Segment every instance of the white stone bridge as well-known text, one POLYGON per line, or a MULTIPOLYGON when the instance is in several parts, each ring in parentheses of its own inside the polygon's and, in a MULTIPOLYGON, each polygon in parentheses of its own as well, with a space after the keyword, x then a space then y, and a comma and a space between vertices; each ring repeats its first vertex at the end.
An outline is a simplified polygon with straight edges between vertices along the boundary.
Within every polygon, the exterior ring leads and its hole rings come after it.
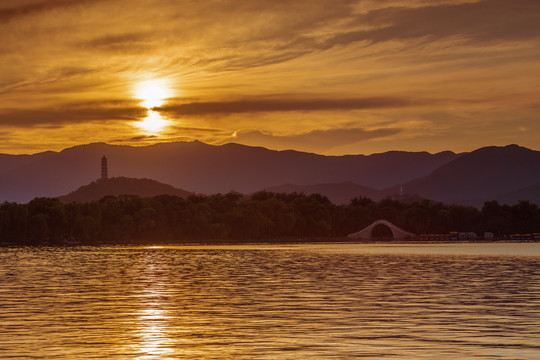
POLYGON ((406 231, 400 228, 388 221, 383 219, 381 219, 376 221, 370 225, 359 231, 348 235, 347 237, 353 239, 372 239, 372 232, 374 228, 378 225, 383 225, 389 228, 391 231, 394 239, 405 239, 417 236, 412 233, 406 231))

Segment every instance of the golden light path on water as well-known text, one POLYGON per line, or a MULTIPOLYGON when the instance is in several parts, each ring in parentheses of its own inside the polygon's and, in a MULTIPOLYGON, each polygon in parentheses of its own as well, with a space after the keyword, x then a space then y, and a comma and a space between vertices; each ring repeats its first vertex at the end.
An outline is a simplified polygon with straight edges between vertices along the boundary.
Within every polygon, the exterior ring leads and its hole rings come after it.
POLYGON ((434 244, 422 246, 411 244, 336 244, 204 246, 100 246, 94 247, 0 248, 0 359, 108 359, 112 360, 197 359, 274 360, 341 359, 495 359, 540 359, 540 243, 508 244, 481 244, 434 244))
POLYGON ((137 316, 138 324, 137 334, 140 341, 135 351, 140 355, 135 359, 144 360, 161 359, 170 357, 175 351, 172 337, 170 333, 170 321, 171 315, 167 310, 172 306, 168 301, 167 290, 172 286, 169 282, 165 265, 160 260, 153 252, 145 253, 144 263, 145 263, 143 276, 141 280, 143 287, 137 295, 140 306, 137 316))
POLYGON ((141 326, 140 331, 141 342, 138 349, 141 354, 137 359, 159 359, 169 355, 173 352, 172 348, 167 347, 166 340, 166 326, 167 315, 164 310, 157 308, 151 308, 140 311, 138 318, 141 326))

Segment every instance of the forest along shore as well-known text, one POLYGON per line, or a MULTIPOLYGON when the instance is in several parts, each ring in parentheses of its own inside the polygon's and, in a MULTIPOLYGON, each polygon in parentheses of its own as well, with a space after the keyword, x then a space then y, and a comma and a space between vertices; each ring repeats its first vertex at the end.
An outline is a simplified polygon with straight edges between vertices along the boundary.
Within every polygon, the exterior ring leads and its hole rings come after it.
MULTIPOLYGON (((234 193, 205 196, 190 196, 186 198, 168 195, 145 198, 131 195, 107 196, 98 201, 82 203, 74 202, 64 204, 56 198, 37 198, 26 204, 6 202, 0 205, 0 245, 79 245, 152 243, 246 243, 277 242, 281 243, 300 242, 362 242, 374 240, 348 239, 348 235, 363 229, 380 219, 385 219, 402 229, 419 236, 405 241, 433 241, 437 242, 458 241, 534 241, 540 239, 540 207, 525 200, 513 205, 502 205, 495 201, 486 202, 481 209, 467 206, 442 204, 426 200, 407 204, 391 199, 375 202, 366 198, 356 198, 346 205, 335 205, 322 195, 289 194, 266 192, 259 192, 249 196, 234 193)), ((372 236, 385 241, 393 236, 388 227, 378 226, 373 229, 372 236)))

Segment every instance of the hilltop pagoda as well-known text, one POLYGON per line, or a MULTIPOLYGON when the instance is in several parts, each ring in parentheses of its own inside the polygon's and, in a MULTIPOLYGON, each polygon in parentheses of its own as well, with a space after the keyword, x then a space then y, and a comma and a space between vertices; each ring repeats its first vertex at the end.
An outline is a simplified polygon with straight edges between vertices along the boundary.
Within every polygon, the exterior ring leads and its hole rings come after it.
POLYGON ((101 176, 100 181, 103 181, 108 179, 108 165, 106 156, 104 155, 101 159, 101 176))

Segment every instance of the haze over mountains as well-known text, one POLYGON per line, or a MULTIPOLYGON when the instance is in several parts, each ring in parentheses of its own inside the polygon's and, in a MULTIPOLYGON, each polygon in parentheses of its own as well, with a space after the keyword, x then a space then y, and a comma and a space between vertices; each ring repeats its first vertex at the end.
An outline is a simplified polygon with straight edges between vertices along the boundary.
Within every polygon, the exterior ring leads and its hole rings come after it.
POLYGON ((485 201, 494 199, 507 203, 514 203, 522 199, 540 202, 540 152, 513 145, 504 147, 487 147, 468 153, 458 154, 448 151, 435 154, 424 152, 403 152, 395 151, 370 155, 325 156, 294 151, 277 151, 234 144, 215 146, 197 142, 179 142, 140 147, 118 146, 99 143, 77 146, 58 152, 48 152, 31 155, 12 155, 0 154, 0 201, 26 202, 38 196, 55 197, 65 195, 97 179, 100 174, 100 159, 104 154, 108 159, 110 177, 147 178, 190 192, 207 194, 233 192, 250 193, 264 189, 275 191, 320 192, 336 203, 347 203, 352 197, 365 196, 377 200, 399 192, 401 185, 405 192, 438 201, 479 206, 485 201))

